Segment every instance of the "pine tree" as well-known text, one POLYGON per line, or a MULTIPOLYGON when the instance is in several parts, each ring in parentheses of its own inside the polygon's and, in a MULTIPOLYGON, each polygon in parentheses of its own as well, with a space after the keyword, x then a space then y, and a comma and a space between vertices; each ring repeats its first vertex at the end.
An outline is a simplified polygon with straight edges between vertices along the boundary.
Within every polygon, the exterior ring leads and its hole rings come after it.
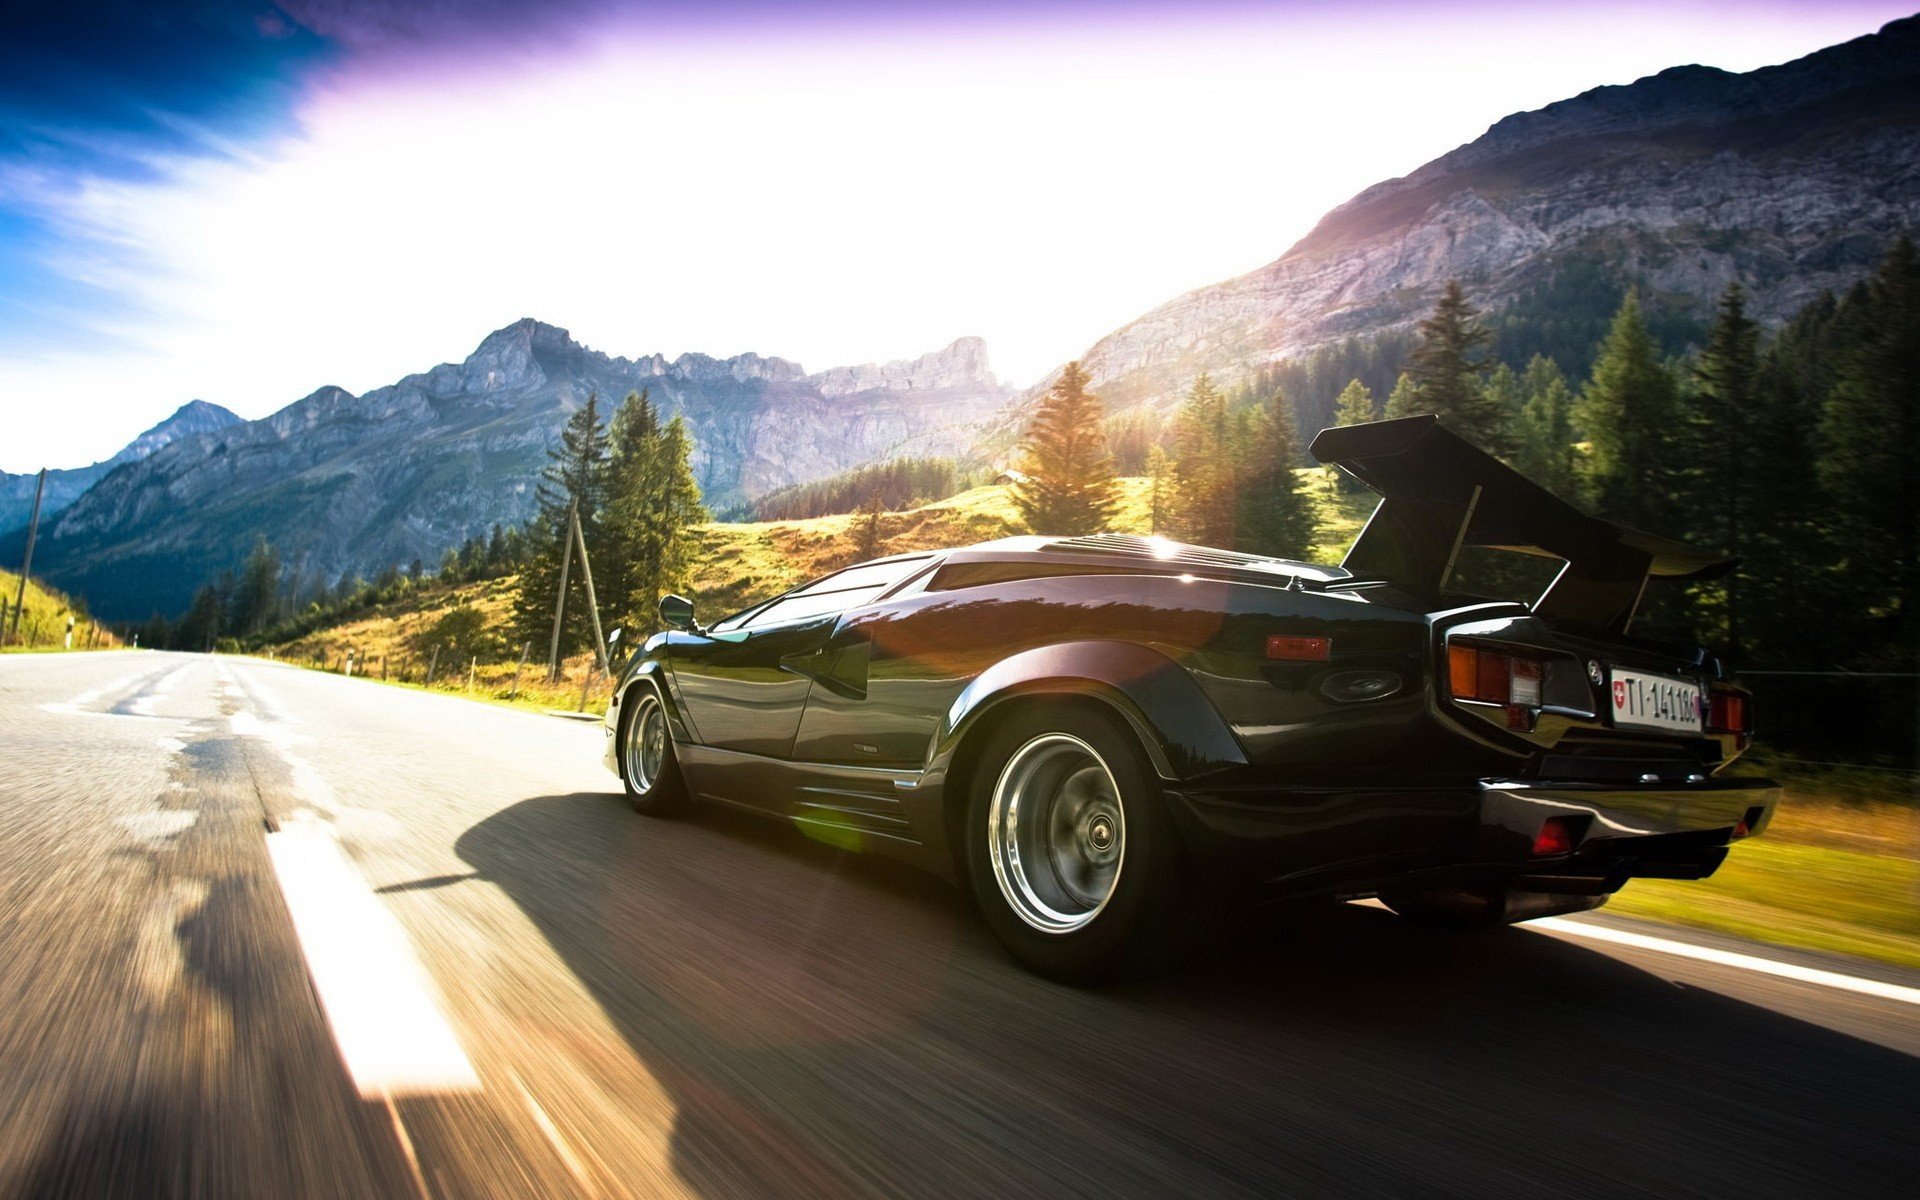
POLYGON ((1452 430, 1490 452, 1503 455, 1509 452, 1508 417, 1499 398, 1489 395, 1481 380, 1492 364, 1486 352, 1493 335, 1478 319, 1478 311, 1465 298, 1459 280, 1449 280, 1432 314, 1418 325, 1419 340, 1409 358, 1406 370, 1412 385, 1411 403, 1414 411, 1437 414, 1452 430))
POLYGON ((233 632, 242 637, 250 637, 266 631, 279 617, 281 561, 263 534, 256 538, 255 546, 244 565, 236 593, 232 625, 233 632))
POLYGON ((859 515, 855 525, 856 542, 855 561, 863 561, 881 557, 883 540, 882 519, 886 510, 877 496, 869 500, 859 515))
POLYGON ((1519 386, 1523 399, 1516 425, 1513 465, 1525 476, 1563 498, 1575 499, 1578 486, 1574 471, 1575 454, 1572 424, 1573 396, 1555 360, 1535 354, 1522 375, 1519 386))
POLYGON ((1335 421, 1337 427, 1370 422, 1379 418, 1377 408, 1372 391, 1356 377, 1340 392, 1336 400, 1335 421))
POLYGON ((1855 640, 1835 617, 1858 608, 1836 568, 1834 543, 1827 533, 1827 505, 1817 465, 1822 407, 1832 388, 1835 359, 1844 358, 1854 334, 1835 297, 1827 292, 1796 314, 1774 335, 1761 360, 1756 387, 1758 407, 1752 422, 1752 477, 1767 484, 1750 490, 1750 531, 1741 566, 1745 575, 1742 624, 1748 662, 1823 669, 1846 660, 1855 640), (1824 637, 1808 640, 1807 629, 1822 628, 1824 637))
POLYGON ((1822 414, 1820 475, 1833 521, 1829 534, 1856 605, 1874 614, 1885 636, 1874 639, 1893 652, 1882 660, 1906 670, 1920 666, 1920 621, 1912 611, 1920 592, 1920 256, 1910 238, 1902 237, 1876 271, 1857 307, 1855 339, 1841 359, 1822 414))
POLYGON ((1520 376, 1506 362, 1497 362, 1488 371, 1482 384, 1484 395, 1491 411, 1497 412, 1505 441, 1505 454, 1512 455, 1517 438, 1515 427, 1520 418, 1526 397, 1520 376))
POLYGON ((595 583, 610 610, 609 621, 650 624, 658 597, 650 594, 660 575, 659 522, 652 510, 660 466, 660 423, 647 390, 629 393, 610 420, 606 517, 608 557, 595 583))
MULTIPOLYGON (((537 492, 538 511, 527 527, 532 544, 520 581, 513 622, 516 639, 532 640, 541 649, 549 644, 555 607, 560 593, 562 568, 571 538, 570 513, 577 512, 583 530, 596 529, 607 486, 607 434, 596 396, 590 394, 586 403, 571 415, 563 428, 559 445, 548 452, 550 461, 537 492)), ((568 598, 566 618, 561 631, 560 652, 563 657, 591 641, 591 618, 587 612, 580 565, 576 555, 567 576, 568 598)))
MULTIPOLYGON (((1757 389, 1759 365, 1759 328, 1745 313, 1745 294, 1736 282, 1724 291, 1706 344, 1693 370, 1693 383, 1688 404, 1691 436, 1689 507, 1698 519, 1693 538, 1731 555, 1748 554, 1755 425, 1760 416, 1757 389)), ((1741 614, 1742 570, 1736 570, 1715 587, 1723 604, 1727 647, 1738 656, 1743 650, 1741 614)))
POLYGON ((692 561, 694 546, 692 530, 711 519, 691 465, 693 439, 683 418, 677 414, 665 424, 661 434, 660 467, 653 503, 658 524, 659 576, 654 585, 656 606, 659 594, 685 587, 692 561))
POLYGON ((225 605, 219 587, 213 584, 202 585, 196 593, 192 605, 173 630, 171 643, 174 648, 196 651, 209 651, 225 630, 225 605))
POLYGON ((1098 397, 1087 391, 1088 377, 1078 362, 1070 362, 1037 407, 1024 434, 1020 469, 1025 477, 1014 486, 1014 501, 1026 525, 1036 533, 1078 535, 1099 532, 1110 522, 1117 502, 1113 471, 1102 429, 1103 408, 1098 397))
POLYGON ((1637 293, 1627 293, 1575 407, 1575 418, 1590 447, 1581 471, 1589 499, 1600 516, 1652 532, 1671 532, 1676 524, 1677 463, 1687 451, 1677 423, 1675 381, 1660 358, 1641 316, 1637 293))
POLYGON ((1172 487, 1172 461, 1164 449, 1156 443, 1149 449, 1146 461, 1146 469, 1150 483, 1149 496, 1149 523, 1150 533, 1159 534, 1169 521, 1172 487))
POLYGON ((1421 407, 1415 384, 1408 373, 1402 372, 1398 376, 1385 404, 1384 415, 1386 419, 1397 419, 1421 414, 1426 411, 1421 407))
POLYGON ((1281 558, 1305 559, 1310 556, 1317 534, 1316 512, 1311 498, 1302 489, 1293 469, 1300 456, 1293 412, 1283 396, 1277 392, 1245 414, 1243 439, 1244 454, 1237 504, 1237 535, 1232 548, 1249 553, 1281 558))
POLYGON ((1194 381, 1174 420, 1173 524, 1179 536, 1193 543, 1223 548, 1233 546, 1236 537, 1238 456, 1235 444, 1236 428, 1226 398, 1204 372, 1194 381))

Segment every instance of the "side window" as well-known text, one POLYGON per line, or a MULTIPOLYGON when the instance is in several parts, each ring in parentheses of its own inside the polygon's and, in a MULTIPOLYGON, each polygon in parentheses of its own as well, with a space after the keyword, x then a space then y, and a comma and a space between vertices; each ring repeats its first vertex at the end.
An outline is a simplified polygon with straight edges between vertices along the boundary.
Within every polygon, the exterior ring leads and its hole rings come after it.
POLYGON ((856 566, 804 585, 749 615, 733 627, 750 629, 839 612, 870 602, 927 564, 930 556, 917 557, 856 566))
POLYGON ((927 555, 913 558, 880 562, 852 567, 804 585, 794 591, 793 596, 862 589, 871 587, 881 590, 907 577, 927 562, 927 555))
POLYGON ((794 594, 777 601, 753 614, 742 626, 750 629, 839 612, 862 604, 880 595, 884 587, 871 587, 821 593, 794 594))

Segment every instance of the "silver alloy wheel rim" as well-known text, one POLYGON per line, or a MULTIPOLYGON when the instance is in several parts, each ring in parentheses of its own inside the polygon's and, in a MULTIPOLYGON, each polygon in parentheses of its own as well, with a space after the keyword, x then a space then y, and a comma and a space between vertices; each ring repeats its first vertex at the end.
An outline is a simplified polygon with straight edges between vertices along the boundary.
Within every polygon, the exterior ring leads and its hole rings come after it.
POLYGON ((1029 926, 1049 934, 1071 933, 1093 921, 1111 900, 1124 863, 1125 823, 1117 785, 1105 761, 1088 743, 1067 733, 1048 733, 1029 740, 1011 756, 996 782, 988 815, 990 856, 997 884, 1013 911, 1029 926))
POLYGON ((638 708, 630 724, 626 748, 626 763, 628 780, 636 792, 643 795, 651 791, 658 781, 665 762, 666 750, 666 726, 663 709, 657 696, 649 693, 640 699, 638 708))

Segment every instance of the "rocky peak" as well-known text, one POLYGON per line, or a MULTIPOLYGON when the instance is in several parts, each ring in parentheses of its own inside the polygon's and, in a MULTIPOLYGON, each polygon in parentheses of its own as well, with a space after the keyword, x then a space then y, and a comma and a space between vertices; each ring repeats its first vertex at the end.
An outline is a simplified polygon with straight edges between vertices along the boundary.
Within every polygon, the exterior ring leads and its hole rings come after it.
POLYGON ((776 357, 767 357, 752 353, 746 353, 725 359, 718 359, 701 353, 687 353, 674 360, 666 372, 674 377, 691 382, 707 383, 728 380, 745 383, 749 381, 790 382, 804 378, 804 372, 798 364, 776 357))
POLYGON ((141 434, 106 462, 110 466, 145 458, 165 446, 181 438, 242 423, 244 419, 222 406, 196 399, 185 403, 173 413, 141 434))
POLYGON ((566 330, 529 317, 521 319, 488 335, 448 378, 434 380, 435 385, 451 384, 470 393, 535 388, 563 370, 566 363, 586 352, 566 330))
POLYGON ((1740 74, 1697 64, 1675 66, 1629 84, 1601 86, 1535 110, 1511 115, 1494 124, 1482 137, 1440 158, 1408 178, 1415 179, 1513 155, 1561 141, 1626 134, 1642 137, 1692 127, 1719 125, 1822 103, 1845 93, 1880 89, 1920 75, 1920 15, 1890 22, 1877 33, 1824 49, 1791 62, 1740 74))
POLYGON ((884 389, 902 392, 928 392, 973 389, 996 390, 1000 385, 989 369, 986 343, 982 338, 971 336, 958 339, 944 348, 913 359, 833 368, 808 378, 823 394, 832 397, 884 389))

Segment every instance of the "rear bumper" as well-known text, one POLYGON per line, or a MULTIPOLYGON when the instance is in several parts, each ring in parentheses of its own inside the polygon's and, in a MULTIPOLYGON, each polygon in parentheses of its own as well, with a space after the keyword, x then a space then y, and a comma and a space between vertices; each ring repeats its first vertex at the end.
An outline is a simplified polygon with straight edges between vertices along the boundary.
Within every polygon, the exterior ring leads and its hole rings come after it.
POLYGON ((1780 792, 1771 780, 1735 778, 1648 787, 1491 779, 1456 787, 1380 788, 1262 788, 1168 791, 1175 821, 1195 858, 1220 870, 1222 876, 1276 895, 1313 893, 1363 894, 1386 887, 1467 880, 1496 880, 1521 890, 1604 896, 1634 877, 1704 878, 1717 868, 1733 842, 1766 829, 1780 792), (1552 820, 1572 845, 1565 853, 1536 855, 1536 840, 1552 820))

